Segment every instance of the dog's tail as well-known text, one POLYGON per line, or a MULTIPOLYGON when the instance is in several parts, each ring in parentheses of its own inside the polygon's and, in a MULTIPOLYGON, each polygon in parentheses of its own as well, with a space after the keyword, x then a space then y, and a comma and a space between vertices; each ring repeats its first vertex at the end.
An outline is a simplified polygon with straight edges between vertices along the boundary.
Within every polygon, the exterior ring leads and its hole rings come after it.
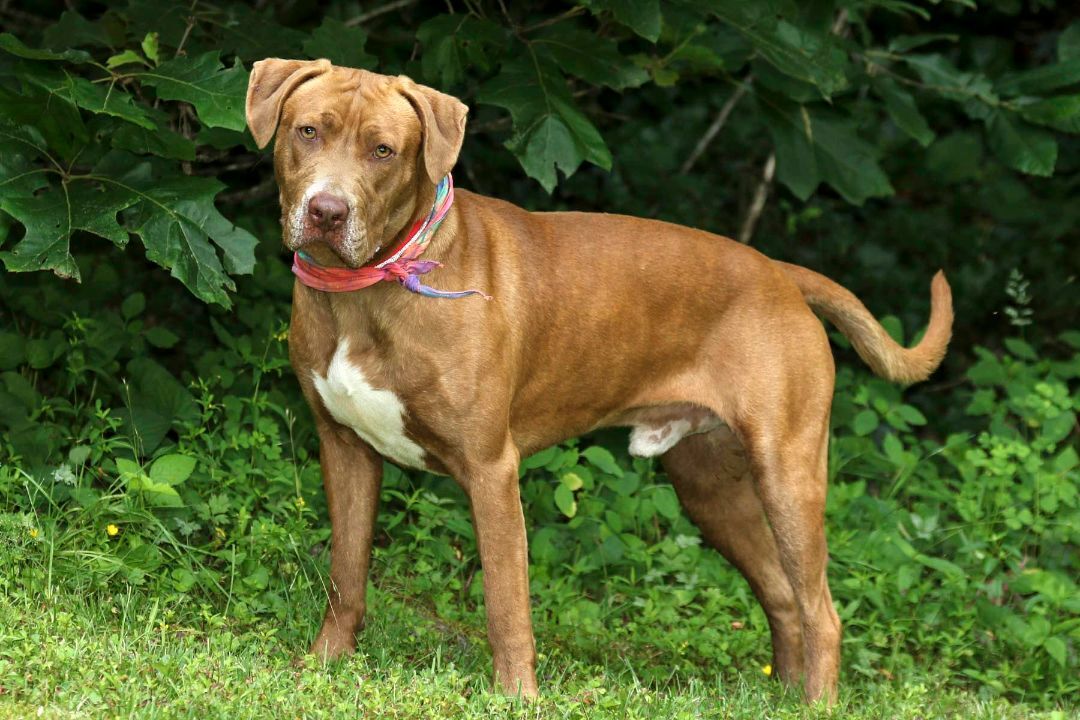
POLYGON ((896 343, 858 298, 845 288, 824 276, 801 266, 777 262, 800 289, 808 305, 835 325, 851 342, 858 354, 876 374, 894 382, 908 384, 925 380, 938 366, 944 357, 951 335, 953 313, 951 289, 941 270, 934 276, 931 286, 931 310, 929 323, 923 338, 915 347, 905 348, 896 343))

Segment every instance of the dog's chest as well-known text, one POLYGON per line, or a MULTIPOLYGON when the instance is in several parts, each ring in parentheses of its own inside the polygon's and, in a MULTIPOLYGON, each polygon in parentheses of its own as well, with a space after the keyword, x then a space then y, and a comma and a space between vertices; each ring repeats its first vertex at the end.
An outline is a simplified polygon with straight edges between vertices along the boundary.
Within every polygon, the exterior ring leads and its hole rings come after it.
POLYGON ((313 373, 314 384, 326 408, 335 420, 350 428, 382 455, 400 465, 417 469, 425 469, 424 450, 405 433, 406 408, 401 398, 390 390, 373 387, 364 369, 350 358, 348 341, 342 338, 324 375, 313 373))

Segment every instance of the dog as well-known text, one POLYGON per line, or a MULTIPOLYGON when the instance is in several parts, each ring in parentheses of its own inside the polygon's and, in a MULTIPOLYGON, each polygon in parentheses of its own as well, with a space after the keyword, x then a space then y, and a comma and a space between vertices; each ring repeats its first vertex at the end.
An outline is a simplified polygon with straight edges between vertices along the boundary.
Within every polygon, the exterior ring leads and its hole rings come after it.
POLYGON ((295 282, 289 340, 290 360, 315 420, 332 531, 329 606, 310 652, 329 659, 351 652, 366 611, 366 585, 383 462, 453 476, 469 497, 478 545, 495 685, 506 693, 536 696, 535 647, 530 615, 526 531, 519 493, 518 460, 538 450, 601 427, 629 426, 631 454, 659 458, 682 504, 707 541, 742 572, 769 619, 775 673, 811 700, 836 701, 842 629, 827 584, 824 522, 829 418, 836 370, 820 314, 842 331, 875 374, 906 384, 923 380, 942 362, 953 320, 951 290, 941 271, 932 279, 930 322, 922 340, 910 350, 896 344, 854 294, 818 273, 769 258, 728 238, 664 222, 618 215, 571 212, 537 213, 453 187, 451 173, 464 142, 467 108, 460 100, 406 78, 335 66, 326 60, 265 59, 254 64, 246 99, 247 125, 260 148, 277 136, 274 152, 284 243, 294 254, 295 282))

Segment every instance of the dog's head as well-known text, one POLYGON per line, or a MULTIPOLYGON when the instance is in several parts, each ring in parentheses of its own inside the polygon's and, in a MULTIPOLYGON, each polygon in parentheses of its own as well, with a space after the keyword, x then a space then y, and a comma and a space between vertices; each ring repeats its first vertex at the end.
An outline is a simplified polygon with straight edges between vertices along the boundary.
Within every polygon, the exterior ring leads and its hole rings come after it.
POLYGON ((284 243, 292 251, 313 243, 324 243, 347 267, 359 267, 369 260, 417 214, 417 198, 442 179, 455 165, 464 137, 466 106, 457 99, 413 82, 405 76, 386 76, 362 70, 336 67, 326 60, 307 61, 267 59, 255 63, 250 77, 246 102, 247 123, 258 146, 265 147, 277 132, 274 159, 281 206, 284 243))

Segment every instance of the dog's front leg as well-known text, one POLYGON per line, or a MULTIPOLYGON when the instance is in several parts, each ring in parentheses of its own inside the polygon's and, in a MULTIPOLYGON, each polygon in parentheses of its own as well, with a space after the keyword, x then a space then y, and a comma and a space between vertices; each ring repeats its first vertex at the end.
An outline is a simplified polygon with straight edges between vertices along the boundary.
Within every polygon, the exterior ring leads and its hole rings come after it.
POLYGON ((469 496, 483 572, 483 584, 489 639, 493 655, 494 678, 497 688, 510 695, 536 696, 538 690, 535 673, 535 648, 530 612, 527 544, 524 520, 519 493, 516 450, 508 449, 499 461, 479 467, 466 468, 459 479, 469 496))
POLYGON ((328 419, 317 423, 320 440, 320 459, 331 524, 331 566, 328 604, 321 630, 311 646, 311 652, 324 659, 333 659, 352 652, 355 647, 355 633, 362 624, 366 610, 366 590, 372 540, 382 476, 382 458, 350 430, 328 419))

